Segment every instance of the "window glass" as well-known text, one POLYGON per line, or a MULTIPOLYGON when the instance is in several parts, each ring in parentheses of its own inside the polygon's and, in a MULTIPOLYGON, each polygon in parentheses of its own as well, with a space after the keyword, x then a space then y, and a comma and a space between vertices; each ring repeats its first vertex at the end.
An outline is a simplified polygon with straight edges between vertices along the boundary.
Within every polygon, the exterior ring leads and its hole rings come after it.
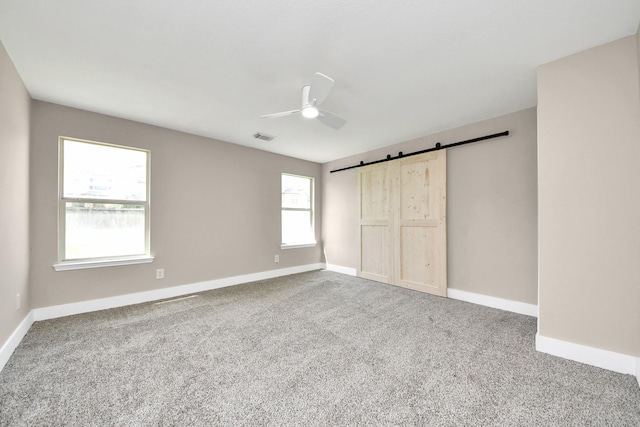
POLYGON ((147 161, 147 152, 138 150, 82 142, 70 140, 64 140, 64 158, 63 197, 68 198, 84 198, 146 201, 147 197, 146 175, 147 161))
POLYGON ((61 138, 60 174, 61 178, 60 217, 60 261, 105 259, 149 255, 149 222, 148 151, 99 143, 61 138))
POLYGON ((282 174, 282 208, 294 208, 311 209, 311 178, 282 174))
POLYGON ((133 205, 65 202, 65 259, 84 259, 102 257, 117 257, 129 255, 145 255, 145 212, 144 205, 133 205))
POLYGON ((314 182, 313 178, 286 174, 282 174, 282 246, 297 245, 315 244, 313 201, 313 186, 314 182))
POLYGON ((311 223, 311 212, 307 211, 291 211, 283 210, 282 215, 282 242, 286 244, 301 244, 313 242, 314 238, 313 237, 311 223))

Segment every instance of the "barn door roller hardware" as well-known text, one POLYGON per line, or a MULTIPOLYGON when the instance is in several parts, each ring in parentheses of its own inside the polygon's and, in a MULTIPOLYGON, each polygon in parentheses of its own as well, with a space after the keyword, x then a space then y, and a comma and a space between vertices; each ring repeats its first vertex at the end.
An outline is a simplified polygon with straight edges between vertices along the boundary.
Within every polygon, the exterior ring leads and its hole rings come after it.
POLYGON ((505 131, 503 132, 497 133, 476 138, 458 142, 445 145, 441 145, 439 141, 434 147, 406 154, 399 152, 397 156, 393 157, 388 154, 386 158, 375 161, 368 162, 366 163, 362 161, 359 164, 330 171, 330 173, 338 172, 360 167, 384 162, 397 159, 439 150, 477 142, 509 135, 509 131, 505 131))

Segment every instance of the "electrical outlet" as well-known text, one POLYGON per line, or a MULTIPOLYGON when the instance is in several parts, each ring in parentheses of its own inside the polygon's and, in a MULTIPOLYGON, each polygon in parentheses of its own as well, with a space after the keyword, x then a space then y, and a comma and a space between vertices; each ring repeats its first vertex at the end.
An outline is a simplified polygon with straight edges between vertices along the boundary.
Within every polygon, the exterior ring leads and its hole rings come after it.
POLYGON ((279 262, 279 255, 275 255, 274 258, 274 262, 277 263, 279 262))
POLYGON ((164 274, 165 272, 163 268, 156 270, 156 279, 164 279, 164 274))
POLYGON ((19 310, 21 306, 21 296, 19 292, 16 296, 16 310, 19 310))

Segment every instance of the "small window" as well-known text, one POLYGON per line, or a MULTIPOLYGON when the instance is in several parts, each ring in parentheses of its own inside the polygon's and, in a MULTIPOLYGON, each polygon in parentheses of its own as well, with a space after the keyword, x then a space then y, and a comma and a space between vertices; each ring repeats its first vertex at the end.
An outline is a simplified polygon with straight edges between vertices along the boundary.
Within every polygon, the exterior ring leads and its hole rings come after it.
POLYGON ((293 246, 315 245, 314 218, 314 179, 310 177, 299 176, 287 174, 282 174, 282 247, 293 246))
POLYGON ((149 151, 121 146, 64 138, 60 138, 59 233, 59 261, 64 262, 108 260, 149 256, 149 151))

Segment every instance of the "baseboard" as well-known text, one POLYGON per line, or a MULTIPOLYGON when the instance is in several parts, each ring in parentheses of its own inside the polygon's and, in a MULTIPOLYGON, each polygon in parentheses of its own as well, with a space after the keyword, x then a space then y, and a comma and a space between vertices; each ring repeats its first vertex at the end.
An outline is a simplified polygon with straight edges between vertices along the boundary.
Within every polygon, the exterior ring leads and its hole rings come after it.
POLYGON ((2 370, 15 350, 30 328, 34 321, 33 314, 31 310, 0 349, 0 372, 2 370))
POLYGON ((640 360, 632 356, 592 347, 568 342, 543 336, 536 334, 536 350, 545 353, 571 360, 605 369, 619 373, 635 375, 640 381, 639 368, 638 364, 640 360))
POLYGON ((536 317, 538 316, 538 309, 537 305, 499 298, 456 289, 448 288, 447 291, 447 296, 450 298, 463 301, 490 307, 512 312, 525 315, 536 317))
POLYGON ((137 293, 61 305, 32 309, 34 321, 38 321, 101 310, 148 302, 191 294, 239 284, 278 277, 321 269, 325 265, 319 263, 300 266, 267 271, 213 280, 137 293))
POLYGON ((327 270, 353 276, 356 276, 356 269, 332 264, 326 264, 326 268, 327 270))
MULTIPOLYGON (((446 295, 450 298, 490 307, 535 317, 538 317, 538 309, 537 305, 510 300, 454 289, 449 288, 446 295)), ((356 269, 326 263, 327 270, 353 276, 357 275, 356 269)))
POLYGON ((638 382, 639 388, 640 386, 640 358, 637 358, 636 361, 636 378, 638 382))

